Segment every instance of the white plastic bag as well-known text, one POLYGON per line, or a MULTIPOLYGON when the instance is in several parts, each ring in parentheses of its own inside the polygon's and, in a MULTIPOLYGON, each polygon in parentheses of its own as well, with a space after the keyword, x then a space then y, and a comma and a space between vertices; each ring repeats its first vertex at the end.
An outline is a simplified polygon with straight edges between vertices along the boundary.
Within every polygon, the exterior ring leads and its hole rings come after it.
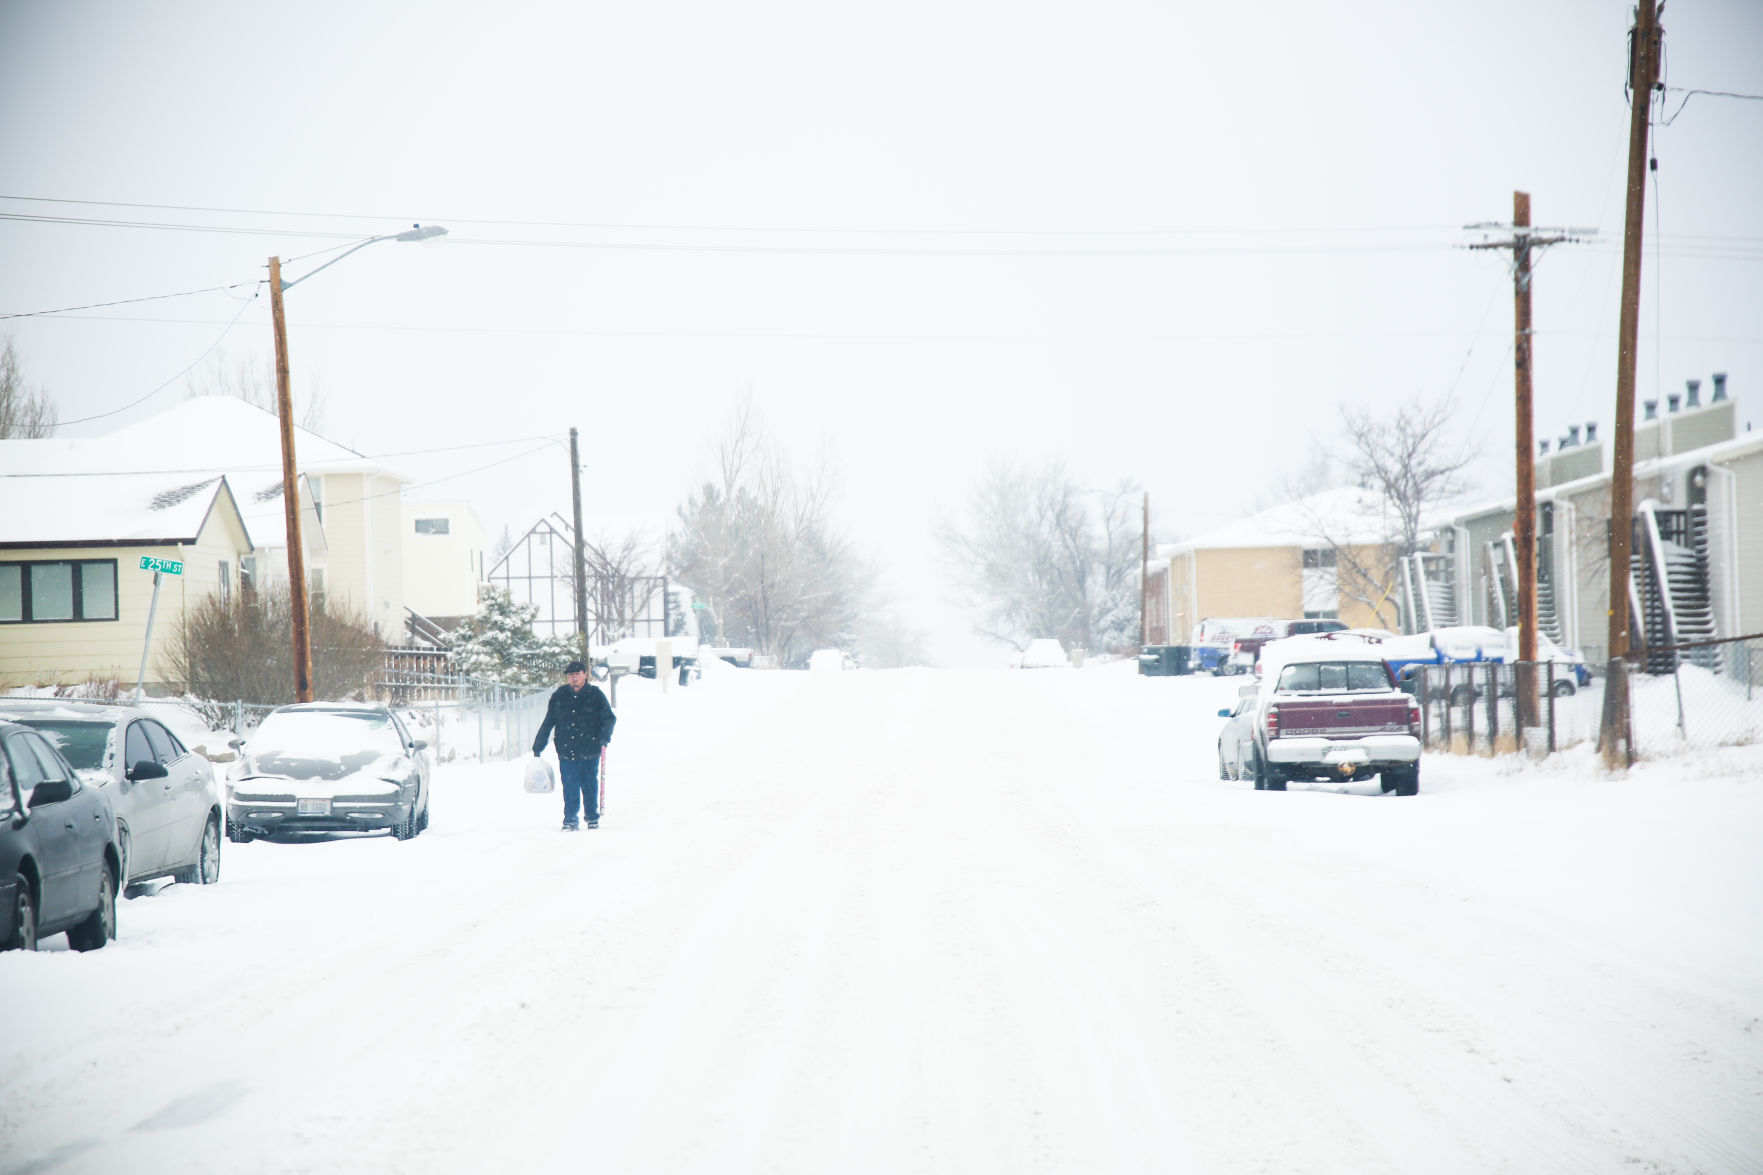
POLYGON ((537 757, 530 757, 526 762, 524 784, 526 792, 539 794, 555 792, 556 780, 555 770, 547 760, 537 757))

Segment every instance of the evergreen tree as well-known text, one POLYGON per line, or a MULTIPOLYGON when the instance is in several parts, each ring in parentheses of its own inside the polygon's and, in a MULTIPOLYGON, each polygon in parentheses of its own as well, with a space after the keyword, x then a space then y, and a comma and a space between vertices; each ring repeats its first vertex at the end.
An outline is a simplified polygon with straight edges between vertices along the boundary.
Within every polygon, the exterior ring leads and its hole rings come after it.
POLYGON ((455 667, 461 674, 510 685, 539 687, 559 682, 563 666, 578 655, 574 639, 566 636, 539 637, 530 628, 538 612, 538 606, 517 604, 506 590, 484 583, 479 590, 480 613, 462 622, 454 631, 452 646, 455 667))

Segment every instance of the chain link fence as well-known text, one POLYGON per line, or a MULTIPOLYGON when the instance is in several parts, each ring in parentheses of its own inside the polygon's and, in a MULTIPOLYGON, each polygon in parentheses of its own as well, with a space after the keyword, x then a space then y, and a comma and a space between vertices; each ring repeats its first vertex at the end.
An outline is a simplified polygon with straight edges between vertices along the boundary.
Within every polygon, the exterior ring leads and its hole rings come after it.
POLYGON ((1430 749, 1462 754, 1501 754, 1524 750, 1532 754, 1546 754, 1596 737, 1603 698, 1603 682, 1573 664, 1550 661, 1499 663, 1490 662, 1418 666, 1412 672, 1408 684, 1421 708, 1423 745, 1430 749))
POLYGON ((1763 743, 1763 633, 1746 636, 1641 650, 1630 655, 1629 684, 1632 753, 1638 758, 1663 758, 1688 750, 1763 743), (1673 666, 1668 673, 1642 672, 1641 664, 1657 665, 1662 655, 1673 666))
MULTIPOLYGON (((396 670, 375 684, 377 695, 404 719, 415 737, 426 739, 435 763, 466 759, 508 761, 528 754, 545 714, 551 688, 514 687, 482 679, 396 670)), ((9 695, 2 700, 51 704, 56 702, 136 707, 157 717, 213 762, 230 762, 233 752, 229 739, 247 737, 276 705, 181 698, 83 696, 76 694, 9 695), (212 738, 200 738, 199 730, 210 732, 212 738)))

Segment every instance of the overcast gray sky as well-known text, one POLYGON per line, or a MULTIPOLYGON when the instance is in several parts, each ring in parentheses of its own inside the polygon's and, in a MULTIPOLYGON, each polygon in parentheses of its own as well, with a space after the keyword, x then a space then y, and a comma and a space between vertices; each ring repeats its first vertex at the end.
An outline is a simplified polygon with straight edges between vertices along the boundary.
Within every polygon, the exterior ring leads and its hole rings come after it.
MULTIPOLYGON (((1512 285, 1497 255, 1462 251, 1465 223, 1509 220, 1514 188, 1531 191, 1536 223, 1599 228, 1599 242, 1551 250, 1535 286, 1537 435, 1612 414, 1627 108, 1623 88, 1628 1, 1148 3, 633 4, 52 4, 0 2, 0 315, 257 281, 270 253, 288 259, 421 220, 452 230, 442 246, 374 245, 288 294, 295 388, 318 387, 327 435, 373 455, 584 432, 590 510, 669 513, 691 486, 738 394, 748 390, 799 461, 828 446, 843 465, 843 522, 885 566, 909 618, 930 631, 943 663, 998 662, 950 608, 929 532, 995 456, 1062 457, 1087 485, 1142 480, 1161 536, 1197 532, 1272 502, 1280 475, 1336 434, 1340 407, 1451 393, 1489 488, 1510 484, 1512 285)), ((1763 102, 1695 95, 1657 135, 1657 192, 1650 188, 1639 382, 1641 398, 1726 370, 1745 419, 1763 418, 1763 102)), ((228 292, 7 322, 31 381, 50 390, 66 421, 114 411, 173 381, 138 407, 66 430, 96 432, 181 400, 183 368, 212 348, 269 361, 268 306, 228 292)), ((426 496, 470 499, 492 534, 568 505, 566 453, 540 441, 392 457, 426 496)), ((1669 86, 1763 95, 1763 3, 1672 0, 1665 13, 1669 86)))

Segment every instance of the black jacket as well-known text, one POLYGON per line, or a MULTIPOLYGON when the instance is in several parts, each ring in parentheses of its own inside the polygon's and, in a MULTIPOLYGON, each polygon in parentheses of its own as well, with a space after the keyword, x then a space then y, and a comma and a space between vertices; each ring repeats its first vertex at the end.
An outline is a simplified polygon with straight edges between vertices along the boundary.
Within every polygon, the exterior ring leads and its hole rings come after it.
POLYGON ((579 693, 566 684, 558 688, 550 698, 546 715, 533 745, 534 755, 540 754, 555 729, 555 745, 560 760, 584 760, 597 758, 602 747, 610 742, 616 718, 603 692, 590 682, 579 693))

